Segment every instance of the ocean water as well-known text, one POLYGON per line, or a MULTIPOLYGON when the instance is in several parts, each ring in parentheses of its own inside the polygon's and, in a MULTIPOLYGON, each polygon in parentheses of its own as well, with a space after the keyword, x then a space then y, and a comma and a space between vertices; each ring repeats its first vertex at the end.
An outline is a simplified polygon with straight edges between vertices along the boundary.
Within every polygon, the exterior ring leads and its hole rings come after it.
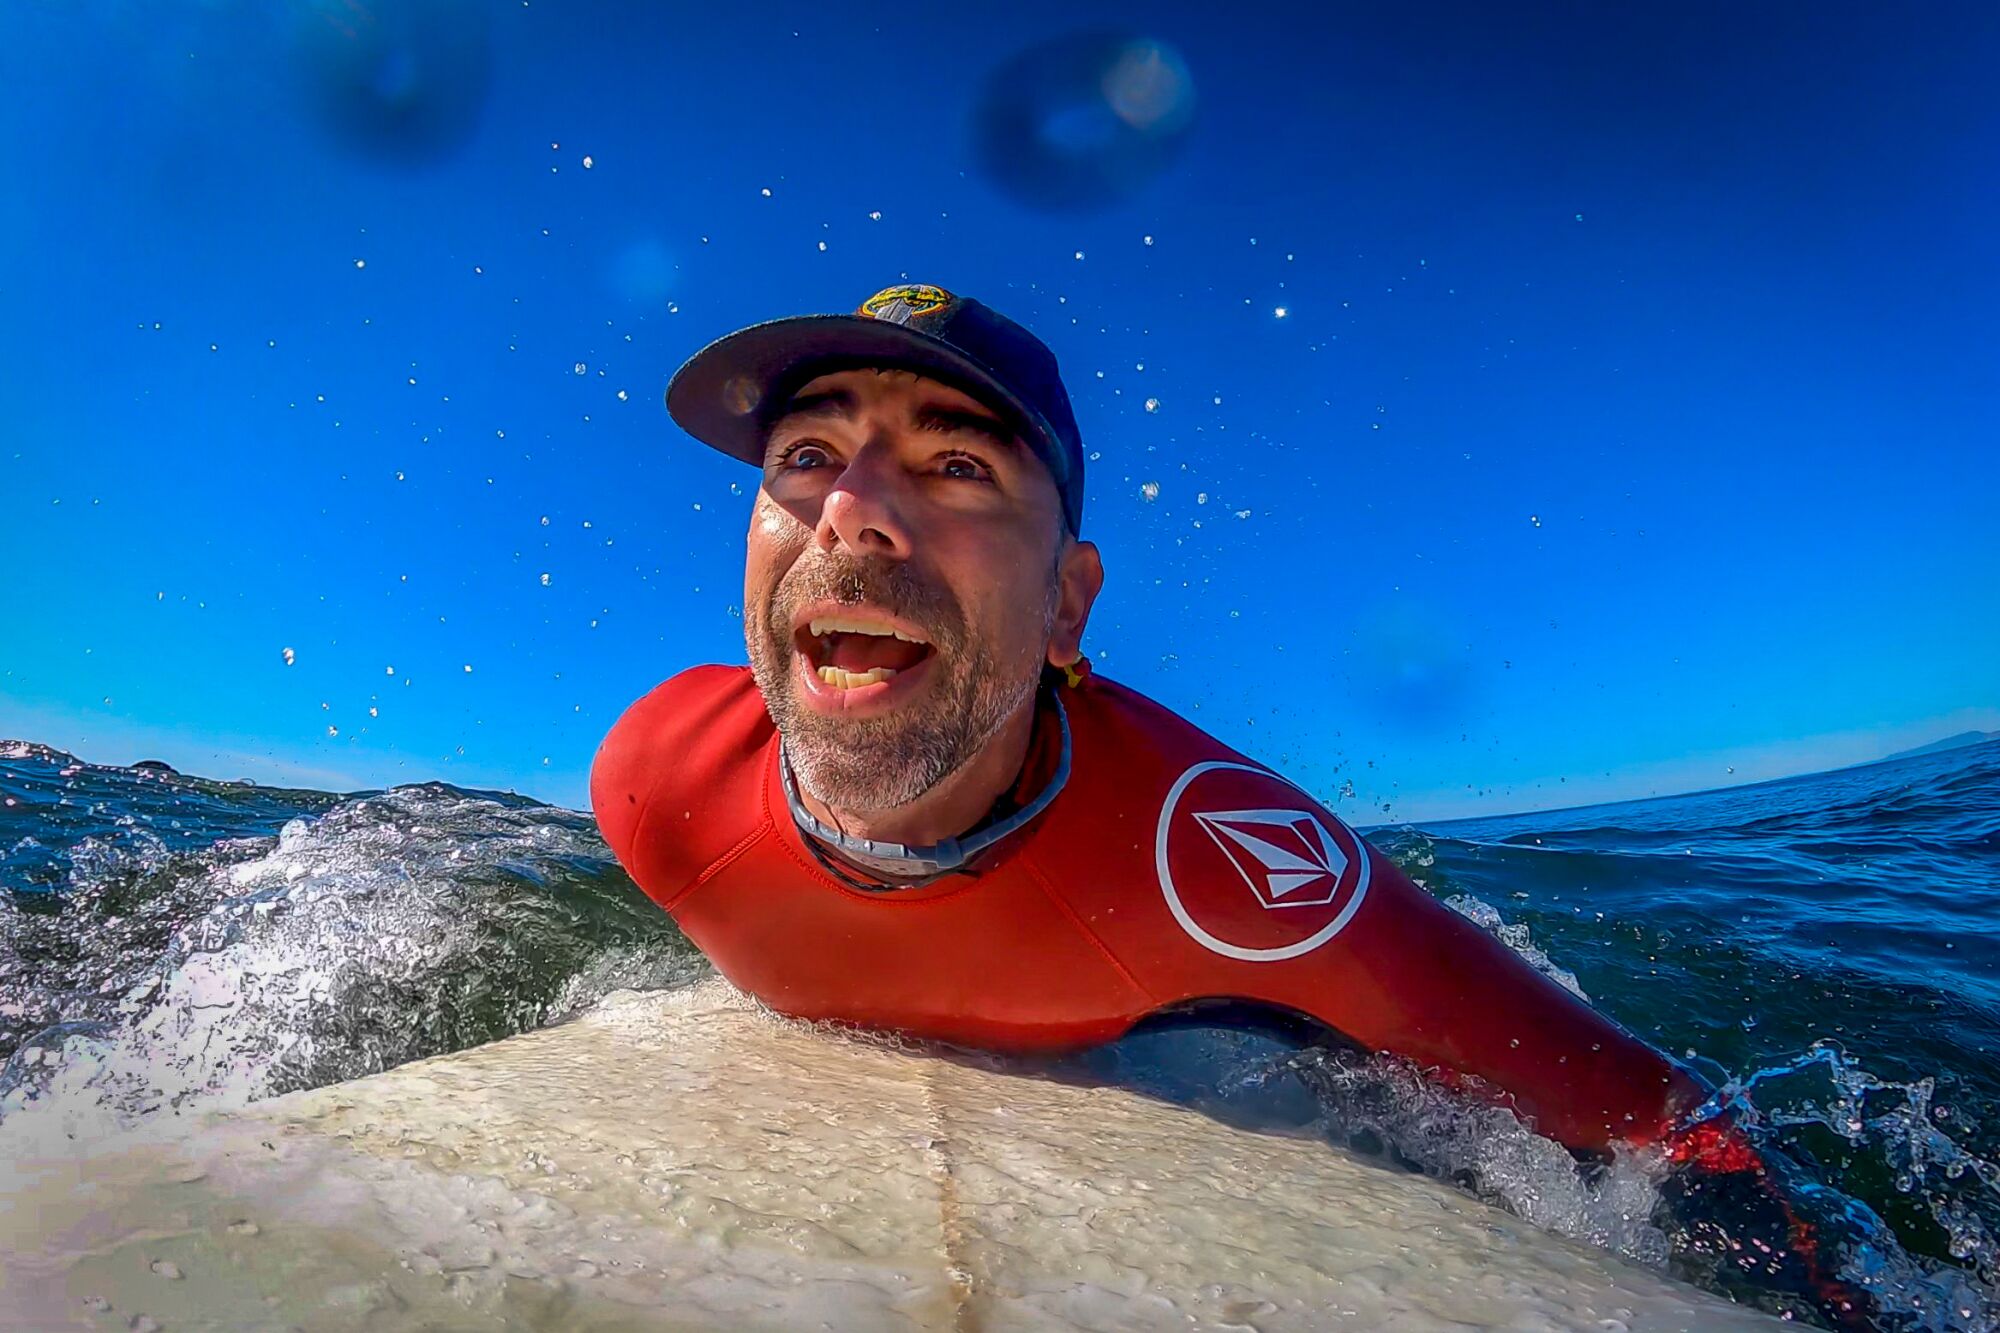
MULTIPOLYGON (((1432 891, 1645 1037, 1704 1071, 1729 1109, 1784 1163, 1785 1189, 1823 1237, 1822 1262, 1865 1302, 1861 1327, 1940 1330, 2000 1326, 2000 745, 1987 745, 1719 792, 1572 811, 1374 831, 1371 836, 1432 891)), ((680 987, 709 974, 705 962, 618 869, 587 816, 508 795, 429 784, 347 795, 219 782, 152 768, 103 768, 28 742, 0 746, 0 1142, 34 1124, 80 1134, 349 1078, 565 1019, 617 989, 680 987)), ((1396 1168, 1433 1173, 1538 1223, 1806 1323, 1827 1317, 1795 1284, 1748 1261, 1769 1223, 1749 1200, 1690 1196, 1639 1162, 1589 1169, 1490 1111, 1454 1103, 1390 1061, 1342 1062, 1251 1035, 1164 1032, 1035 1072, 1124 1081, 1237 1118, 1323 1135, 1396 1168)))

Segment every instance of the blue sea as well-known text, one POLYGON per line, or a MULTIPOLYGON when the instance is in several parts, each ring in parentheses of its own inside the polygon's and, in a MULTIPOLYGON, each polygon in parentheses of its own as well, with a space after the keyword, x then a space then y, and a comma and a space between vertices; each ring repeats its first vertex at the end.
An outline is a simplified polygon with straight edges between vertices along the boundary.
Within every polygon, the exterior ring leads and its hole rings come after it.
MULTIPOLYGON (((2000 744, 1988 744, 1752 786, 1618 805, 1371 832, 1426 887, 1642 1035, 1700 1069, 1786 1170, 1800 1208, 1824 1227, 1829 1263, 1868 1300, 1867 1326, 1900 1329, 2000 1328, 2000 827, 2000 744)), ((618 869, 588 816, 514 796, 431 783, 346 795, 181 776, 165 767, 107 768, 28 742, 0 746, 0 1151, 13 1116, 61 1113, 80 1133, 345 1079, 564 1020, 616 989, 682 987, 708 974, 705 962, 618 869)), ((1235 1116, 1252 1088, 1315 1099, 1310 1130, 1402 1169, 1430 1172, 1531 1219, 1788 1317, 1813 1323, 1824 1311, 1731 1265, 1729 1237, 1755 1239, 1759 1220, 1721 1199, 1693 1211, 1663 1188, 1645 1217, 1560 1153, 1529 1154, 1389 1064, 1314 1069, 1302 1054, 1217 1038, 1197 1060, 1147 1035, 1062 1072, 1127 1081, 1235 1116)))

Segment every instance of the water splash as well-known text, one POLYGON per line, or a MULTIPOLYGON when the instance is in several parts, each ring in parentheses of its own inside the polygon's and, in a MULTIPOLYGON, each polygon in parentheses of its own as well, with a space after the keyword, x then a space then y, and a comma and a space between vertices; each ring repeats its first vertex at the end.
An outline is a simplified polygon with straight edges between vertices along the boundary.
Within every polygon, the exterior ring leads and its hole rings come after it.
POLYGON ((1920 1331, 2000 1328, 2000 1253, 1992 1220, 2000 1214, 2000 1166, 1961 1145, 1948 1131, 1955 1112, 1938 1101, 1935 1078, 1897 1081, 1870 1072, 1833 1042, 1819 1041, 1803 1052, 1723 1084, 1704 1113, 1731 1115, 1761 1142, 1812 1168, 1821 1180, 1886 1172, 1902 1205, 1894 1223, 1859 1200, 1821 1186, 1849 1230, 1840 1272, 1875 1299, 1883 1326, 1920 1331), (1933 1244, 1964 1268, 1936 1263, 1911 1254, 1897 1236, 1922 1231, 1925 1217, 1936 1232, 1933 1244))
POLYGON ((109 849, 86 838, 70 847, 68 880, 56 902, 14 903, 0 978, 16 1027, 35 1026, 0 1072, 0 1115, 11 1133, 36 1110, 66 1134, 103 1132, 155 1114, 225 1105, 362 1075, 558 1021, 614 989, 676 986, 707 970, 698 955, 616 869, 587 817, 432 784, 352 799, 317 817, 291 819, 274 838, 223 840, 200 852, 170 853, 143 837, 109 849))

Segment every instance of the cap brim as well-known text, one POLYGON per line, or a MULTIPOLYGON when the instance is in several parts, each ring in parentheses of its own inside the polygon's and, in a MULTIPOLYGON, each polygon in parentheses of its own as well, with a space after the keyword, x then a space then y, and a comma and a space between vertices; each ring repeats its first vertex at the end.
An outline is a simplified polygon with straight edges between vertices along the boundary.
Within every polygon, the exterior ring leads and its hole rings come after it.
POLYGON ((1034 437, 1029 443, 1061 487, 1068 469, 1060 440, 1042 417, 1018 398, 984 365, 938 339, 890 321, 855 315, 805 315, 753 325, 711 343, 688 360, 671 379, 664 398, 671 417, 688 435, 730 456, 761 468, 769 399, 800 371, 821 364, 830 368, 872 366, 905 369, 922 373, 1011 411, 1034 437))

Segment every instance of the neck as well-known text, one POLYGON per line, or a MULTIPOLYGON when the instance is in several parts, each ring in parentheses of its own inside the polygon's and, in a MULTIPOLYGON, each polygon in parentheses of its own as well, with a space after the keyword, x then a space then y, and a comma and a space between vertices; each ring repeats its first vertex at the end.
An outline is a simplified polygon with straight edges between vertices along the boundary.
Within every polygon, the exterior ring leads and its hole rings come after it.
POLYGON ((892 808, 876 810, 851 810, 825 804, 801 788, 798 795, 808 814, 848 837, 916 846, 928 846, 965 833, 983 820, 1001 795, 1013 786, 1023 766, 1035 726, 1037 695, 1033 693, 1011 714, 974 758, 914 801, 892 808))

